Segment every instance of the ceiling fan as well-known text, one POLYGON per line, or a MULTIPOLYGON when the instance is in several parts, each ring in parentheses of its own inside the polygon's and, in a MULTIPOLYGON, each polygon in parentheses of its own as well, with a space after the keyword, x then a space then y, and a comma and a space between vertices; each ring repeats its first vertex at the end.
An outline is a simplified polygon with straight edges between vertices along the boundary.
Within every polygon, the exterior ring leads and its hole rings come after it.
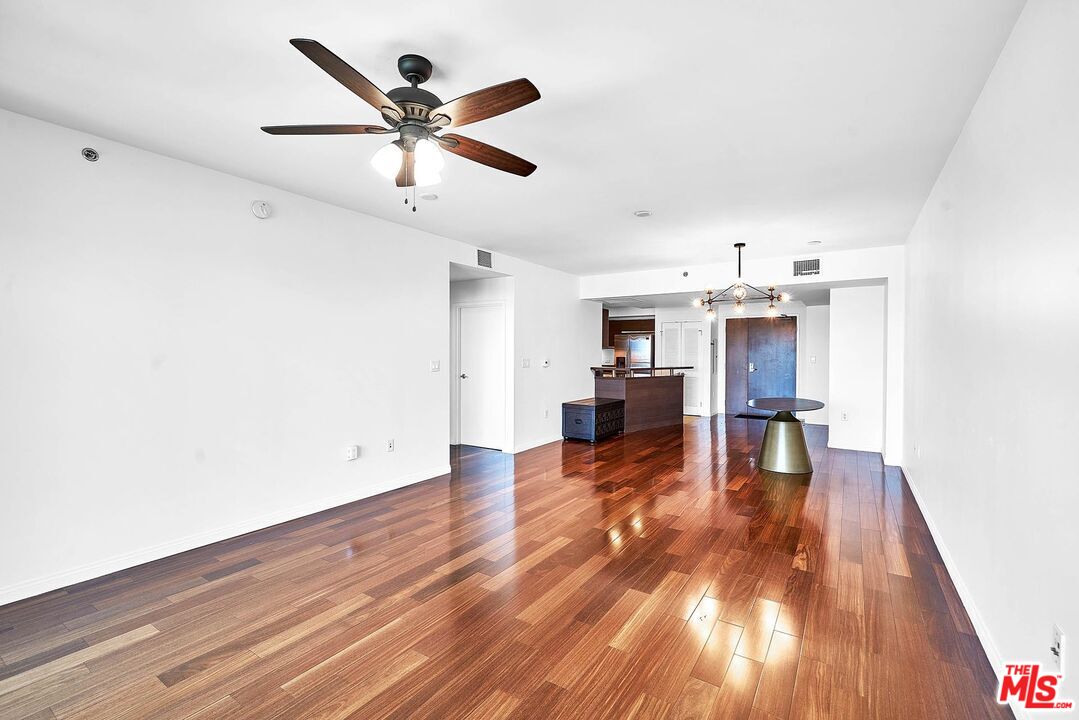
POLYGON ((289 42, 331 76, 378 111, 389 126, 347 124, 264 126, 262 130, 272 135, 397 134, 398 138, 377 151, 371 161, 375 169, 386 178, 394 180, 399 188, 438 184, 444 163, 440 148, 483 165, 521 176, 528 176, 537 168, 534 164, 493 146, 453 133, 439 135, 440 131, 463 126, 508 112, 539 99, 540 93, 529 80, 521 78, 471 93, 445 103, 432 93, 417 86, 431 79, 433 64, 422 56, 411 54, 402 55, 398 61, 398 71, 410 85, 383 92, 347 63, 318 42, 310 39, 293 39, 289 42))

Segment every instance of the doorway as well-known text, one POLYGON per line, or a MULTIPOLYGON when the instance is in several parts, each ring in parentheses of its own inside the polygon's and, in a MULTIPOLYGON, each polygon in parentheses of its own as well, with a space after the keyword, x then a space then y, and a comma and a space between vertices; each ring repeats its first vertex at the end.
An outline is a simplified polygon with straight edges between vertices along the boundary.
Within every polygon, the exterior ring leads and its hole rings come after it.
POLYGON ((764 397, 797 397, 797 317, 764 318, 728 318, 726 322, 726 372, 725 413, 735 415, 757 415, 745 405, 749 399, 764 397))
POLYGON ((506 400, 506 345, 505 306, 500 303, 466 304, 457 306, 457 355, 455 383, 457 387, 458 409, 458 443, 465 445, 502 450, 505 446, 506 400))

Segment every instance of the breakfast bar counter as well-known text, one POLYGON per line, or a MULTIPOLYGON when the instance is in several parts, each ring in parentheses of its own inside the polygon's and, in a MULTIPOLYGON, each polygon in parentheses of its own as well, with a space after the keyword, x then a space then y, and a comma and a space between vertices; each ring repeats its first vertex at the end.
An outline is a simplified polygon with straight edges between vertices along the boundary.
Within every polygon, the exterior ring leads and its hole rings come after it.
POLYGON ((683 385, 684 377, 679 371, 690 369, 690 367, 620 368, 609 366, 593 367, 596 398, 612 398, 624 401, 624 429, 626 433, 652 428, 682 424, 683 412, 683 385))

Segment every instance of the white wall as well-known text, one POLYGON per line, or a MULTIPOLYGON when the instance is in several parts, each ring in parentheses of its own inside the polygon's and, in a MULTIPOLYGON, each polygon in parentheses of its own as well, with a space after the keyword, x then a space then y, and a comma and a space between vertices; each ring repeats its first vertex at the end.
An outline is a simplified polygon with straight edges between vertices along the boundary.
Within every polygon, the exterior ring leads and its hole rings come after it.
POLYGON ((803 337, 805 342, 802 350, 804 363, 803 383, 799 390, 799 396, 823 401, 825 405, 824 409, 798 414, 808 423, 828 425, 831 402, 829 390, 830 307, 826 305, 815 305, 806 307, 806 329, 803 337))
MULTIPOLYGON (((884 462, 891 465, 901 464, 903 445, 903 388, 905 288, 905 246, 899 246, 828 252, 782 257, 761 258, 753 255, 751 245, 743 261, 743 275, 748 282, 765 287, 772 283, 793 288, 806 283, 884 282, 886 287, 886 394, 884 462), (818 256, 821 260, 821 274, 814 276, 793 277, 792 260, 818 256)), ((591 299, 609 297, 642 297, 652 294, 699 292, 709 283, 720 284, 737 274, 733 256, 731 261, 693 266, 586 276, 580 280, 582 298, 591 299)))
POLYGON ((507 262, 504 271, 514 275, 516 292, 514 345, 515 349, 515 450, 519 451, 545 443, 561 439, 561 402, 594 396, 594 379, 589 367, 601 363, 602 304, 596 302, 584 302, 579 299, 579 277, 551 271, 541 273, 516 271, 513 264, 507 262), (524 359, 529 359, 529 368, 522 367, 524 359))
POLYGON ((1079 384, 1075 379, 1079 342, 1079 323, 1071 312, 1079 270, 1079 8, 1074 0, 1031 0, 1026 6, 909 238, 909 268, 905 467, 992 661, 1034 660, 1048 663, 1052 623, 1057 622, 1072 639, 1062 696, 1079 699, 1079 574, 1075 557, 1079 556, 1079 490, 1073 450, 1079 437, 1079 384))
MULTIPOLYGON (((64 128, 0 110, 0 199, 0 494, 0 604, 446 472, 449 434, 449 262, 475 264, 473 247, 64 128), (274 215, 258 221, 248 209, 255 198, 272 202, 274 215), (343 462, 343 448, 354 443, 364 447, 359 461, 343 462), (98 148, 102 160, 90 164, 79 156, 84 145, 98 148), (384 451, 388 438, 395 438, 396 452, 384 451), (434 359, 441 360, 443 372, 429 371, 434 359)), ((579 300, 578 278, 496 254, 495 267, 514 276, 520 300, 515 312, 517 350, 553 360, 549 370, 517 368, 515 442, 517 449, 557 437, 558 417, 540 418, 539 409, 591 390, 587 366, 598 358, 599 305, 579 300)))
POLYGON ((460 373, 459 324, 459 311, 462 306, 497 303, 503 306, 505 314, 505 333, 507 347, 505 355, 506 367, 505 377, 506 385, 504 392, 505 406, 504 451, 512 452, 514 445, 514 392, 515 388, 513 342, 515 327, 514 301, 515 297, 513 277, 501 277, 450 282, 450 325, 451 343, 449 352, 450 410, 450 443, 460 444, 459 420, 459 399, 460 383, 456 381, 460 373))
POLYGON ((885 288, 881 286, 834 288, 830 291, 829 333, 829 394, 830 406, 829 447, 876 452, 881 452, 884 441, 885 364, 885 288))

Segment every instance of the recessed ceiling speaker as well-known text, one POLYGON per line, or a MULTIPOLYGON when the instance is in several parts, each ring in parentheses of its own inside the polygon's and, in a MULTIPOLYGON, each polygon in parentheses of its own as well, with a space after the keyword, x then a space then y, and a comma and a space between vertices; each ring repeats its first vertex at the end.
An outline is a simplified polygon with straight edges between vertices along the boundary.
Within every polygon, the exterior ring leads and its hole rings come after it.
POLYGON ((93 148, 88 147, 84 147, 81 152, 81 153, 85 160, 92 162, 96 162, 99 158, 99 153, 93 148))

